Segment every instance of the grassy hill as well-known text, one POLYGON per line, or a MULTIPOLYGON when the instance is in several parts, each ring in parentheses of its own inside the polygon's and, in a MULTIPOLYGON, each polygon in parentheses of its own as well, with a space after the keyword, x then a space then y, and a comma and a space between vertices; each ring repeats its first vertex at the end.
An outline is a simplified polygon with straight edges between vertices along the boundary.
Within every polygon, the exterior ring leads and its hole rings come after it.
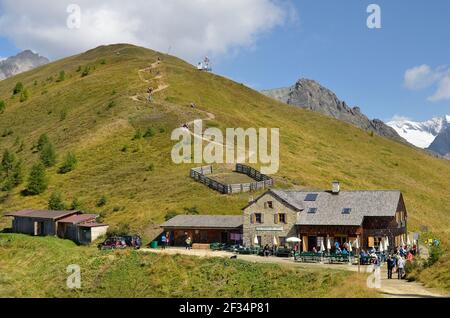
POLYGON ((0 297, 176 297, 180 298, 219 297, 233 298, 238 297, 266 298, 277 297, 379 297, 376 291, 365 288, 366 274, 334 270, 289 268, 284 266, 267 264, 254 264, 242 261, 221 259, 220 258, 206 259, 178 255, 174 256, 147 254, 133 251, 99 252, 94 248, 78 247, 73 242, 51 238, 31 238, 21 235, 0 234, 0 267, 11 269, 0 273, 0 297), (71 290, 66 287, 67 274, 66 267, 72 264, 80 265, 81 272, 81 289, 71 290))
MULTIPOLYGON (((41 134, 46 133, 56 148, 58 159, 57 165, 46 170, 50 180, 48 190, 39 196, 22 196, 26 182, 10 192, 0 192, 0 213, 21 208, 46 208, 48 199, 52 192, 59 191, 68 203, 77 197, 86 211, 100 213, 105 221, 115 227, 126 224, 133 230, 150 237, 152 229, 162 222, 166 213, 194 207, 202 214, 238 214, 248 200, 249 194, 223 196, 191 180, 188 176, 188 169, 196 165, 174 165, 169 154, 174 143, 170 139, 171 131, 184 123, 205 116, 205 111, 215 115, 215 119, 204 123, 223 129, 230 127, 280 127, 280 171, 274 176, 277 186, 285 187, 329 188, 332 180, 340 180, 343 189, 398 189, 403 192, 409 213, 410 230, 423 230, 425 226, 448 245, 450 218, 450 162, 430 157, 425 153, 394 141, 373 135, 346 124, 322 115, 276 102, 243 85, 213 74, 200 72, 182 60, 132 45, 112 45, 98 48, 79 55, 60 60, 0 82, 0 99, 5 101, 6 109, 0 116, 0 152, 8 148, 24 161, 24 169, 27 174, 33 163, 39 162, 39 155, 33 147, 41 134), (75 170, 63 175, 57 173, 65 154, 70 151, 76 153, 78 164, 75 170), (28 99, 21 102, 19 96, 12 97, 12 90, 17 82, 22 82, 28 91, 28 99), (145 94, 149 86, 163 88, 168 87, 156 93, 152 104, 145 102, 145 94), (145 138, 133 138, 143 134, 151 128, 151 134, 145 138), (103 195, 107 203, 99 207, 97 203, 103 195), (163 60, 159 66, 153 65, 159 56, 163 60), (64 80, 58 80, 61 70, 65 73, 64 80), (192 102, 198 106, 194 109, 189 106, 192 102)), ((448 273, 448 257, 437 268, 448 273)), ((0 225, 5 227, 10 224, 3 218, 0 225)))

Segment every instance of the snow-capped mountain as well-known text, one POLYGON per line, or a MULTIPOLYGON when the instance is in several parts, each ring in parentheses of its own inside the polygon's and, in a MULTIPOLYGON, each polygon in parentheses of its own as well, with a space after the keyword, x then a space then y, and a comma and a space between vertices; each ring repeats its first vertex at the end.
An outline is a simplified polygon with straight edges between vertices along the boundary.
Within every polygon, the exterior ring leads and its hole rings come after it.
POLYGON ((438 135, 448 126, 450 126, 450 116, 446 115, 448 116, 434 118, 430 120, 422 122, 417 122, 402 118, 388 122, 387 125, 393 128, 399 135, 405 139, 410 143, 420 148, 426 149, 433 143, 438 135))

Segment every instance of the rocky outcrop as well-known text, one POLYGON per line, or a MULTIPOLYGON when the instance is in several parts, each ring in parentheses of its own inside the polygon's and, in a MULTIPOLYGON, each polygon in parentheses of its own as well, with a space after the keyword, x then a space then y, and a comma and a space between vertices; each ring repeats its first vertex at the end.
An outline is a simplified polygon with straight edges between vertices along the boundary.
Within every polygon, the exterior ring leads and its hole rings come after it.
POLYGON ((401 137, 400 137, 394 129, 388 126, 382 121, 377 119, 371 120, 361 112, 360 107, 349 107, 345 102, 340 100, 332 91, 324 87, 314 80, 301 79, 292 87, 269 90, 262 91, 263 94, 288 104, 318 112, 348 123, 367 131, 372 131, 377 134, 386 137, 400 141, 407 142, 401 137))
POLYGON ((29 50, 26 50, 14 56, 6 59, 0 62, 0 80, 8 78, 23 72, 28 71, 39 66, 49 63, 48 59, 37 54, 29 50))
POLYGON ((438 154, 443 156, 448 159, 450 159, 450 122, 449 122, 445 124, 445 125, 432 143, 428 149, 438 154))

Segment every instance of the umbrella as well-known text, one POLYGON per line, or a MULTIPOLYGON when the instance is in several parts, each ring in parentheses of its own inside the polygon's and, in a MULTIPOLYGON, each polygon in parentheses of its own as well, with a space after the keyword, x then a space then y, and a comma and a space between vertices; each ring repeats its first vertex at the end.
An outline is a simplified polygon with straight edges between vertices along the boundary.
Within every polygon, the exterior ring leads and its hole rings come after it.
POLYGON ((255 245, 259 245, 258 237, 255 235, 254 242, 255 245))
POLYGON ((407 245, 410 246, 411 246, 411 243, 409 235, 407 235, 407 245))
POLYGON ((323 240, 321 242, 320 252, 323 253, 325 250, 325 248, 323 240))
POLYGON ((331 250, 331 243, 329 238, 327 238, 327 250, 331 250))
POLYGON ((273 245, 278 245, 278 242, 276 236, 274 236, 273 239, 273 245))
POLYGON ((385 246, 388 247, 389 247, 389 239, 387 235, 385 238, 385 246))
POLYGON ((384 240, 382 240, 381 242, 380 240, 379 251, 379 252, 383 253, 384 251, 384 246, 383 248, 384 242, 384 240))
POLYGON ((349 245, 349 251, 351 254, 352 250, 352 242, 349 242, 348 247, 349 245))
POLYGON ((401 245, 402 247, 406 244, 404 244, 404 239, 402 234, 401 239, 401 245))
POLYGON ((297 243, 301 242, 301 239, 296 237, 291 237, 287 239, 286 242, 293 243, 297 243))
POLYGON ((359 239, 356 239, 355 241, 355 245, 356 249, 359 249, 360 247, 359 243, 359 239))

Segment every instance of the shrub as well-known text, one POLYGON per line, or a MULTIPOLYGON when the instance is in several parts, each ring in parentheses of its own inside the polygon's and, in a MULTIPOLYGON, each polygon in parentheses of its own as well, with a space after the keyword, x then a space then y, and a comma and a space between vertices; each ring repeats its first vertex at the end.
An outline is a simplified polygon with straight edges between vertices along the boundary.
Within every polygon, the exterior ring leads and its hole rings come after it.
POLYGON ((128 145, 124 145, 121 150, 123 152, 127 152, 128 150, 128 145))
POLYGON ((175 211, 168 211, 165 216, 164 219, 165 217, 165 221, 167 221, 173 218, 179 214, 175 211))
POLYGON ((29 94, 27 89, 23 89, 23 90, 20 94, 20 102, 24 102, 28 100, 29 94))
POLYGON ((137 129, 135 132, 135 136, 134 134, 133 140, 138 140, 142 138, 142 133, 140 129, 137 129))
POLYGON ((153 172, 154 170, 154 164, 152 163, 151 162, 147 168, 147 171, 153 172))
POLYGON ((110 101, 107 106, 107 109, 110 109, 116 106, 116 102, 114 101, 110 101))
POLYGON ((432 245, 429 249, 429 255, 427 261, 426 266, 429 267, 435 264, 439 259, 442 255, 443 252, 439 244, 437 247, 436 245, 432 245))
POLYGON ((82 74, 81 72, 81 77, 84 77, 89 75, 90 73, 90 68, 89 66, 85 66, 85 69, 84 67, 82 74))
POLYGON ((65 72, 63 69, 61 72, 60 70, 59 76, 57 80, 57 82, 61 82, 65 80, 65 72))
POLYGON ((106 63, 106 61, 107 60, 104 59, 100 60, 100 64, 103 65, 107 64, 106 63))
POLYGON ((56 152, 54 147, 52 143, 48 142, 42 149, 40 157, 43 164, 47 167, 51 167, 55 165, 56 161, 56 152))
POLYGON ((34 165, 31 170, 28 181, 26 192, 31 195, 37 195, 42 193, 46 190, 48 186, 48 182, 43 164, 39 163, 39 164, 34 165))
POLYGON ((24 90, 24 86, 21 82, 17 82, 13 90, 13 95, 16 95, 20 93, 24 90))
POLYGON ((196 215, 200 214, 197 207, 193 206, 195 207, 189 207, 191 208, 184 207, 183 209, 185 213, 185 214, 196 215))
POLYGON ((64 174, 73 171, 75 168, 77 163, 77 159, 74 153, 70 152, 68 153, 67 153, 63 163, 61 167, 59 168, 59 172, 60 174, 64 174))
POLYGON ((13 134, 13 130, 10 128, 5 128, 2 133, 2 137, 6 137, 11 135, 13 134))
POLYGON ((107 203, 107 198, 103 195, 99 200, 97 203, 97 207, 102 207, 106 205, 107 203))
POLYGON ((129 235, 130 233, 130 229, 128 224, 124 223, 120 223, 118 226, 112 229, 108 230, 108 236, 122 236, 129 235))
POLYGON ((51 210, 59 210, 57 211, 65 210, 66 208, 64 203, 63 202, 61 194, 58 192, 53 192, 50 197, 48 201, 48 209, 51 210))
POLYGON ((82 68, 82 66, 78 66, 78 69, 77 67, 76 72, 81 72, 82 68))
POLYGON ((154 136, 155 134, 153 128, 148 128, 145 133, 144 136, 144 138, 150 138, 154 136))
POLYGON ((70 210, 76 211, 74 210, 79 210, 83 209, 81 207, 81 202, 77 199, 79 198, 74 198, 70 206, 70 210))
POLYGON ((5 104, 4 100, 0 100, 0 114, 1 114, 5 111, 6 107, 6 102, 5 104))
POLYGON ((6 176, 10 176, 9 175, 12 171, 13 168, 16 161, 16 159, 13 153, 8 150, 5 150, 3 154, 0 166, 0 171, 6 174, 6 176))
POLYGON ((39 138, 37 143, 37 147, 38 151, 42 151, 45 145, 49 143, 49 139, 47 135, 47 134, 43 133, 39 138))

